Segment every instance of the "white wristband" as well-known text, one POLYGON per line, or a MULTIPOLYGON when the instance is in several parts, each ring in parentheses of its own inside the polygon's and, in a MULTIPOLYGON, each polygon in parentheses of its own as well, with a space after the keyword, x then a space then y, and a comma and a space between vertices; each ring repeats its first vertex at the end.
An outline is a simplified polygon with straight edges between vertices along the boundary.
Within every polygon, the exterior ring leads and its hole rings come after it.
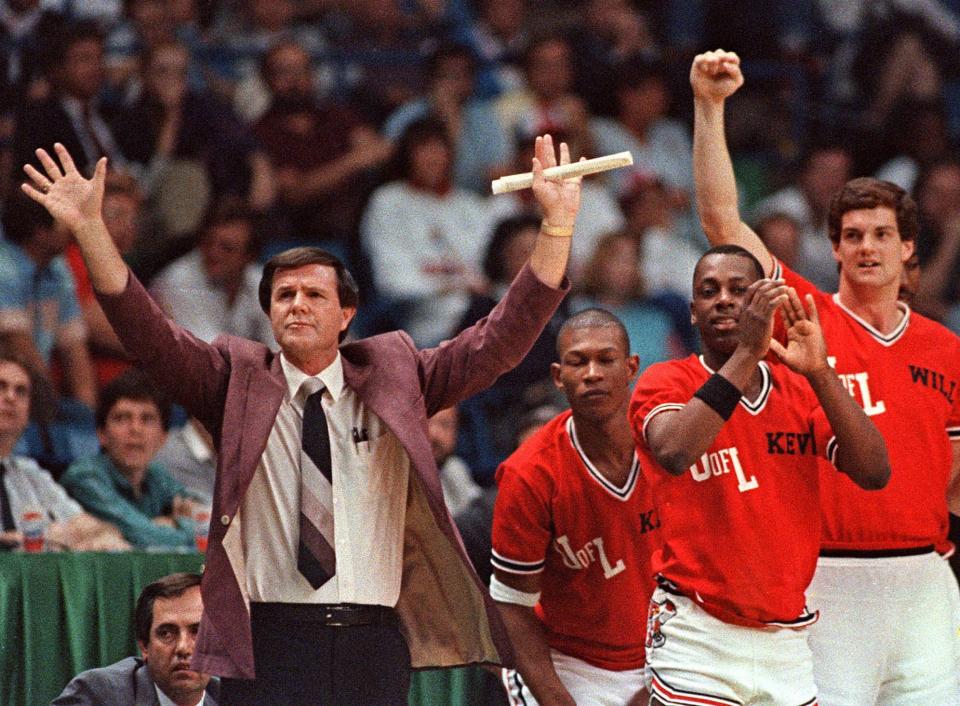
POLYGON ((532 608, 539 600, 541 593, 528 593, 520 591, 505 584, 498 580, 496 575, 491 575, 490 584, 490 595, 496 601, 520 605, 532 608))

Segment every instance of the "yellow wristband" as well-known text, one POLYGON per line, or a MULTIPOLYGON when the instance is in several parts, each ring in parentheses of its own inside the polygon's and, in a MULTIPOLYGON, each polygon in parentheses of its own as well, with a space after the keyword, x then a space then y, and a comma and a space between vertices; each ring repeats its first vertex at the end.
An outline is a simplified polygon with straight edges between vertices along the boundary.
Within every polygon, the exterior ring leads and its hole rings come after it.
POLYGON ((565 238, 572 237, 574 229, 573 226, 555 226, 549 225, 546 221, 542 221, 540 231, 547 236, 565 238))

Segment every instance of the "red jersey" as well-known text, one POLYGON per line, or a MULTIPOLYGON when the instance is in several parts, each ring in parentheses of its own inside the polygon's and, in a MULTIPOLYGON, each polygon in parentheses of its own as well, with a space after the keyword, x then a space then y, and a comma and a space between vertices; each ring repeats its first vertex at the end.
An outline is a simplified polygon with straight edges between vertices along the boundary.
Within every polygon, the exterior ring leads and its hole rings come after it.
POLYGON ((646 608, 654 588, 648 557, 661 527, 635 457, 624 487, 616 487, 596 469, 580 448, 570 410, 556 417, 525 442, 496 471, 499 488, 495 506, 492 535, 492 564, 496 569, 515 574, 541 574, 541 597, 534 609, 543 624, 550 647, 604 669, 619 671, 643 667, 645 660, 646 608))
MULTIPOLYGON (((823 519, 823 548, 830 550, 877 550, 910 548, 932 545, 943 554, 953 549, 947 538, 949 525, 946 495, 952 460, 951 439, 960 439, 960 339, 944 327, 900 305, 905 315, 895 330, 884 335, 841 304, 838 295, 821 292, 806 280, 778 263, 774 275, 780 276, 802 296, 808 293, 814 295, 828 348, 829 361, 849 390, 875 424, 885 440, 892 471, 888 485, 881 491, 863 491, 844 475, 824 470, 821 475, 821 503, 823 519)), ((776 333, 782 339, 782 325, 776 333)))
POLYGON ((837 447, 825 415, 807 381, 780 364, 761 362, 762 388, 755 401, 742 398, 729 420, 723 426, 706 453, 682 475, 672 476, 658 464, 646 441, 646 427, 657 414, 681 409, 713 373, 701 358, 693 355, 685 359, 652 365, 639 377, 628 413, 643 471, 649 483, 663 527, 661 533, 662 547, 652 555, 652 569, 715 617, 727 622, 756 628, 772 624, 798 626, 817 619, 806 610, 804 593, 813 575, 819 550, 820 528, 818 486, 818 457, 834 459, 837 447))

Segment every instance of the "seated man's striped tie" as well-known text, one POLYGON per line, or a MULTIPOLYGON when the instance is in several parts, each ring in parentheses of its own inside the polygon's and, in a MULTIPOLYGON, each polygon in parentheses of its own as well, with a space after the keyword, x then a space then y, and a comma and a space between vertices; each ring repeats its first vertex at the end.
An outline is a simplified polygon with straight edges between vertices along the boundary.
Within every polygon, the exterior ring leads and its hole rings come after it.
POLYGON ((300 457, 301 481, 300 525, 297 564, 298 568, 315 590, 325 584, 336 572, 334 529, 331 449, 326 417, 322 407, 323 388, 307 396, 304 406, 302 433, 302 445, 300 457))

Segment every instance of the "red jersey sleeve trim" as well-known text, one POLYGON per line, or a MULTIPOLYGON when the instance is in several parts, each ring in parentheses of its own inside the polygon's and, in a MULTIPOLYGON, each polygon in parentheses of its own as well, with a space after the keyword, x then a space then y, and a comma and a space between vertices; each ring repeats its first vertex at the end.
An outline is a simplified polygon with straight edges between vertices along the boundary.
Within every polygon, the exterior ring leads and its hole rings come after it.
POLYGON ((545 559, 537 561, 518 561, 502 556, 492 549, 491 554, 491 563, 494 568, 513 574, 534 574, 542 572, 545 566, 545 559))
POLYGON ((682 410, 685 406, 684 404, 674 403, 663 403, 651 409, 644 418, 642 428, 643 441, 648 442, 647 437, 647 427, 650 421, 658 414, 669 411, 677 411, 682 410))

